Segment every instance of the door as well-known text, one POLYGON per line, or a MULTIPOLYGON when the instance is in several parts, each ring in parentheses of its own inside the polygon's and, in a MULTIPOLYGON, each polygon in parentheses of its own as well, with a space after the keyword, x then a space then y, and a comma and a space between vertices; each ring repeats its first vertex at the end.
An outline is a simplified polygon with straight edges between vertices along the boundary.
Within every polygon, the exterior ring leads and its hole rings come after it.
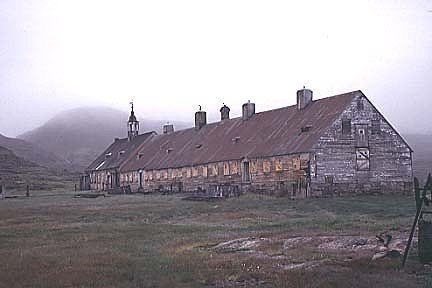
POLYGON ((242 176, 243 178, 243 182, 250 182, 250 174, 249 163, 250 162, 247 161, 243 162, 243 172, 242 176))

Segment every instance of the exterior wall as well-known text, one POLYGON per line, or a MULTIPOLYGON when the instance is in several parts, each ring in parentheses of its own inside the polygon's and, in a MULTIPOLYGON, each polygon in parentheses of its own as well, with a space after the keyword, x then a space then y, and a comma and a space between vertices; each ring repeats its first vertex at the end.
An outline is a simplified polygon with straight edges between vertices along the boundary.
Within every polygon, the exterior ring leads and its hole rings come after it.
POLYGON ((115 175, 117 175, 116 170, 117 169, 111 169, 107 170, 95 171, 91 171, 89 172, 90 184, 90 189, 93 190, 112 190, 116 188, 116 184, 115 175))
POLYGON ((356 193, 408 193, 412 191, 412 169, 411 152, 409 148, 397 133, 368 101, 365 97, 358 96, 342 115, 319 140, 315 146, 311 158, 311 184, 312 196, 321 196, 340 195, 356 193), (342 132, 342 119, 351 119, 351 133, 345 136, 342 132), (369 164, 361 154, 357 154, 362 148, 369 152, 369 164), (359 136, 359 129, 364 129, 365 133, 364 137, 359 136), (379 122, 379 129, 376 128, 379 122))
MULTIPOLYGON (((284 195, 296 198, 304 198, 308 193, 309 183, 308 185, 309 154, 297 154, 255 159, 248 159, 218 162, 195 166, 168 169, 144 171, 142 174, 142 191, 147 192, 157 191, 178 192, 205 191, 217 195, 223 193, 233 193, 247 191, 270 194, 284 195), (247 171, 246 165, 248 165, 249 174, 247 171)), ((131 185, 132 191, 137 191, 140 189, 139 180, 140 176, 137 171, 121 172, 120 179, 121 185, 131 185)))

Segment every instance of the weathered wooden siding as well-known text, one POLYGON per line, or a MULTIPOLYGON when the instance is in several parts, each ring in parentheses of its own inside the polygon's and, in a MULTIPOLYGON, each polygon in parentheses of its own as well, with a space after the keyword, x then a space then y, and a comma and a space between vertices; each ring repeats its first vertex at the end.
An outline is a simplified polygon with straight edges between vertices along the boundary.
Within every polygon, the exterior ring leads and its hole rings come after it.
MULTIPOLYGON (((234 193, 248 191, 259 193, 284 195, 296 198, 302 198, 306 196, 308 187, 307 174, 308 168, 309 154, 303 154, 287 155, 256 159, 248 159, 227 161, 189 167, 170 169, 144 171, 142 185, 143 190, 147 192, 158 191, 176 192, 197 191, 206 191, 212 193, 217 193, 222 187, 234 193), (245 176, 245 162, 249 163, 249 177, 245 176)), ((121 185, 131 185, 133 191, 139 190, 139 174, 135 171, 121 173, 120 177, 121 185)))
POLYGON ((373 193, 408 192, 412 191, 412 173, 411 150, 399 135, 365 97, 359 95, 341 116, 319 140, 314 147, 311 159, 311 188, 313 196, 323 196, 356 193, 373 193), (370 153, 369 162, 369 169, 360 172, 357 167, 356 148, 360 147, 368 148, 370 153), (342 132, 342 119, 351 119, 351 133, 345 136, 342 132), (366 134, 361 140, 356 131, 363 128, 366 134))
POLYGON ((114 169, 107 169, 109 170, 93 171, 89 173, 90 181, 90 189, 93 190, 110 190, 115 189, 115 180, 114 178, 116 174, 116 170, 114 169))

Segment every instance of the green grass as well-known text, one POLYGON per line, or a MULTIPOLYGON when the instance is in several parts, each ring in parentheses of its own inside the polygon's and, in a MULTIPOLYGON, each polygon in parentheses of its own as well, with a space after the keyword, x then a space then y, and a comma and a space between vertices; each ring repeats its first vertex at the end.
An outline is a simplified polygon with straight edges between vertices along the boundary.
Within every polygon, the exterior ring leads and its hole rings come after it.
MULTIPOLYGON (((0 271, 0 287, 233 287, 237 286, 252 287, 418 287, 431 282, 427 273, 421 277, 399 270, 399 261, 393 260, 371 262, 369 257, 356 259, 348 263, 341 261, 338 255, 324 254, 308 247, 294 251, 284 251, 281 247, 284 239, 296 236, 333 235, 357 235, 372 236, 385 230, 407 234, 416 209, 413 196, 369 196, 321 199, 309 199, 298 201, 251 194, 216 202, 196 202, 182 201, 180 196, 134 195, 89 199, 72 198, 72 191, 53 194, 33 194, 31 198, 0 200, 0 257, 2 264, 0 271), (245 253, 219 253, 205 248, 221 242, 243 237, 263 237, 276 240, 262 249, 268 252, 293 257, 293 261, 301 259, 330 259, 332 263, 311 270, 289 271, 277 268, 286 260, 258 257, 245 253)), ((409 263, 409 269, 419 269, 413 255, 409 263)))

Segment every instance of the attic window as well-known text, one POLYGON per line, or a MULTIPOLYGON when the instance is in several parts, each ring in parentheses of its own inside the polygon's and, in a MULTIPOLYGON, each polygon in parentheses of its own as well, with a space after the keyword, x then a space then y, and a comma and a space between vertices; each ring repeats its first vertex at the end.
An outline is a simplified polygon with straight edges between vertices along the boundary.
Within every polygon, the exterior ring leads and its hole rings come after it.
POLYGON ((240 137, 238 136, 233 138, 232 139, 233 144, 234 143, 238 143, 240 141, 240 137))
POLYGON ((172 152, 173 150, 173 148, 169 148, 167 149, 166 150, 167 155, 168 154, 172 152))
POLYGON ((362 97, 361 99, 360 97, 357 101, 357 109, 361 111, 362 110, 364 110, 364 105, 362 97))
POLYGON ((120 150, 118 154, 120 155, 118 156, 121 156, 126 152, 123 150, 121 152, 120 150))
POLYGON ((195 145, 196 150, 197 149, 200 149, 202 146, 202 144, 199 144, 195 145))
POLYGON ((345 135, 350 135, 351 133, 351 119, 343 119, 342 122, 342 134, 345 135))
POLYGON ((112 152, 107 153, 105 154, 105 158, 108 158, 112 156, 112 152))
POLYGON ((311 130, 312 126, 308 125, 308 126, 301 127, 301 133, 309 132, 311 130))
POLYGON ((137 155, 137 159, 141 159, 144 155, 145 154, 140 153, 137 155))

